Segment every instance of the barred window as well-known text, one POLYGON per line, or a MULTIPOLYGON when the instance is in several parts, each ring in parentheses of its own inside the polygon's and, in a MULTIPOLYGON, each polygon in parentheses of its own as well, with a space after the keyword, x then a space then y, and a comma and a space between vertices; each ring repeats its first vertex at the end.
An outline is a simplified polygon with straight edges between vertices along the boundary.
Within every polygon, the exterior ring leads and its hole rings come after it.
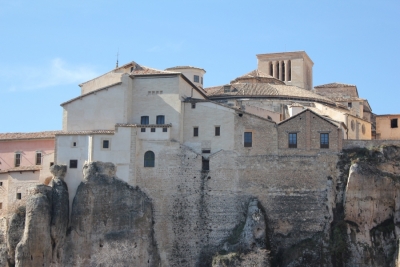
POLYGON ((42 153, 38 152, 36 154, 36 165, 41 165, 42 163, 42 153))
POLYGON ((15 167, 19 167, 21 163, 21 153, 16 153, 15 156, 15 167))
POLYGON ((329 148, 329 134, 327 133, 321 133, 320 136, 320 148, 329 148))
POLYGON ((289 133, 289 148, 297 148, 297 133, 289 133))

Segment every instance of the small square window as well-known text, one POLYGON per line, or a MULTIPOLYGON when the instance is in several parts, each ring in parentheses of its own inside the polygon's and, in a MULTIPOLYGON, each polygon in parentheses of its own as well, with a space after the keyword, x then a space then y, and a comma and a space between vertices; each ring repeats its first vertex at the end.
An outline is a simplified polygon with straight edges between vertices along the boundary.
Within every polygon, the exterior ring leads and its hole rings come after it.
POLYGON ((245 132, 244 135, 244 147, 252 147, 252 132, 245 132))
POLYGON ((102 144, 102 148, 105 149, 109 149, 110 148, 110 144, 109 140, 103 140, 102 144))
POLYGON ((77 168, 78 164, 78 160, 70 160, 69 167, 70 168, 77 168))
POLYGON ((196 108, 196 103, 191 103, 191 108, 194 109, 196 108))
POLYGON ((155 132, 156 131, 155 128, 151 128, 151 132, 155 132))
POLYGON ((196 137, 199 135, 199 128, 198 127, 194 127, 193 130, 193 136, 196 137))
POLYGON ((194 82, 200 83, 199 82, 199 76, 198 75, 194 75, 194 82))
POLYGON ((54 162, 50 162, 50 167, 54 165, 54 162))
POLYGON ((215 136, 220 136, 220 126, 215 126, 215 136))
POLYGON ((22 199, 22 194, 21 193, 17 193, 16 195, 16 199, 20 199, 18 200, 22 199))
POLYGON ((0 182, 0 186, 3 186, 3 182, 0 182))
POLYGON ((78 146, 77 145, 77 142, 73 142, 72 145, 74 147, 78 146))
POLYGON ((141 128, 141 132, 146 132, 146 128, 141 128))
POLYGON ((297 133, 289 133, 289 148, 297 148, 297 133))
POLYGON ((396 117, 395 119, 391 119, 391 128, 398 128, 398 120, 396 117))
POLYGON ((36 154, 36 165, 41 165, 42 163, 42 153, 38 152, 36 154))
POLYGON ((167 132, 167 129, 169 128, 163 128, 163 132, 167 132))

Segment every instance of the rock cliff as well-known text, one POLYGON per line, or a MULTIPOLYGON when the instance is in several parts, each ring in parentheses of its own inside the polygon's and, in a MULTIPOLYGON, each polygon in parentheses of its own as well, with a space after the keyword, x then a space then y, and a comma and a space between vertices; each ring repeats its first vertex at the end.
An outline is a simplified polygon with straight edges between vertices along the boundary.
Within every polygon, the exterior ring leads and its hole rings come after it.
MULTIPOLYGON (((83 179, 73 200, 72 208, 69 212, 68 189, 64 179, 66 166, 52 166, 53 180, 49 186, 41 185, 34 188, 25 205, 20 207, 9 217, 6 231, 0 231, 0 266, 211 266, 215 267, 232 266, 318 266, 337 267, 342 266, 399 267, 400 213, 400 146, 383 146, 370 149, 356 148, 342 151, 339 155, 322 155, 318 157, 273 157, 233 158, 223 153, 219 154, 224 170, 201 172, 199 176, 189 165, 198 158, 191 152, 185 152, 176 159, 182 166, 169 171, 181 168, 182 175, 176 179, 178 186, 174 188, 175 182, 172 178, 161 184, 142 183, 142 188, 131 186, 115 177, 116 169, 112 163, 93 162, 84 166, 83 179), (169 193, 168 198, 162 195, 164 190, 169 193), (324 171, 322 175, 314 170, 324 171), (317 185, 305 182, 314 181, 317 185), (153 185, 158 191, 151 190, 153 185)), ((218 158, 211 158, 212 168, 217 169, 218 158)))

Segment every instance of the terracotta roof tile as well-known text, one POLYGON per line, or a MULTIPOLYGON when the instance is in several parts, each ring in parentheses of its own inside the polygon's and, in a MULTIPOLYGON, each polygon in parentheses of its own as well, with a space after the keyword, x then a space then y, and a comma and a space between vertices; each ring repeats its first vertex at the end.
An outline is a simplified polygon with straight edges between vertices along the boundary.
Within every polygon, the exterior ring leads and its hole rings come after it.
POLYGON ((57 136, 60 135, 80 135, 97 134, 113 134, 116 132, 113 130, 83 130, 79 131, 62 131, 56 134, 57 136))
POLYGON ((170 70, 179 69, 194 69, 203 70, 204 72, 206 71, 202 68, 191 66, 177 66, 168 68, 164 69, 168 71, 170 70))
POLYGON ((52 139, 54 138, 56 134, 60 133, 62 131, 43 131, 41 132, 36 132, 22 133, 18 132, 14 133, 0 133, 0 141, 11 140, 18 140, 37 139, 52 139))
POLYGON ((334 102, 328 98, 315 93, 309 90, 302 89, 298 87, 294 86, 286 85, 281 85, 265 83, 234 83, 236 84, 231 84, 231 88, 230 92, 224 92, 224 86, 218 86, 209 88, 205 88, 207 95, 211 98, 215 97, 234 96, 239 96, 248 97, 255 96, 259 97, 262 96, 269 97, 267 96, 274 97, 297 98, 323 101, 329 103, 334 104, 334 102))
POLYGON ((335 82, 333 83, 325 84, 313 87, 316 88, 332 88, 349 87, 356 87, 356 85, 340 83, 335 82))
POLYGON ((23 166, 11 168, 3 170, 0 170, 0 173, 17 172, 20 171, 40 171, 42 168, 42 166, 38 165, 34 165, 30 166, 23 166))

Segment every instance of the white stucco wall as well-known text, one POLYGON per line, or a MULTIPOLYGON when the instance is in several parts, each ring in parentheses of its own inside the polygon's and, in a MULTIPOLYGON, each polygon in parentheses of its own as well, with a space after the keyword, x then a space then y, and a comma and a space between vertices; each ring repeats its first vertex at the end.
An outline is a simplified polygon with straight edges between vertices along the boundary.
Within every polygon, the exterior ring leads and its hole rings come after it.
POLYGON ((196 108, 192 109, 191 103, 184 103, 184 123, 183 132, 184 144, 190 147, 198 153, 201 153, 201 149, 211 149, 211 153, 214 153, 221 149, 228 150, 233 150, 234 146, 234 117, 236 114, 234 110, 208 102, 196 102, 196 108), (199 136, 194 138, 193 134, 193 127, 199 127, 199 136), (215 136, 215 126, 220 126, 220 136, 215 136))
POLYGON ((71 102, 64 105, 64 109, 67 114, 66 130, 69 131, 89 130, 102 129, 114 129, 115 123, 122 123, 126 122, 126 108, 125 104, 127 85, 123 83, 95 93, 86 96, 71 102))

